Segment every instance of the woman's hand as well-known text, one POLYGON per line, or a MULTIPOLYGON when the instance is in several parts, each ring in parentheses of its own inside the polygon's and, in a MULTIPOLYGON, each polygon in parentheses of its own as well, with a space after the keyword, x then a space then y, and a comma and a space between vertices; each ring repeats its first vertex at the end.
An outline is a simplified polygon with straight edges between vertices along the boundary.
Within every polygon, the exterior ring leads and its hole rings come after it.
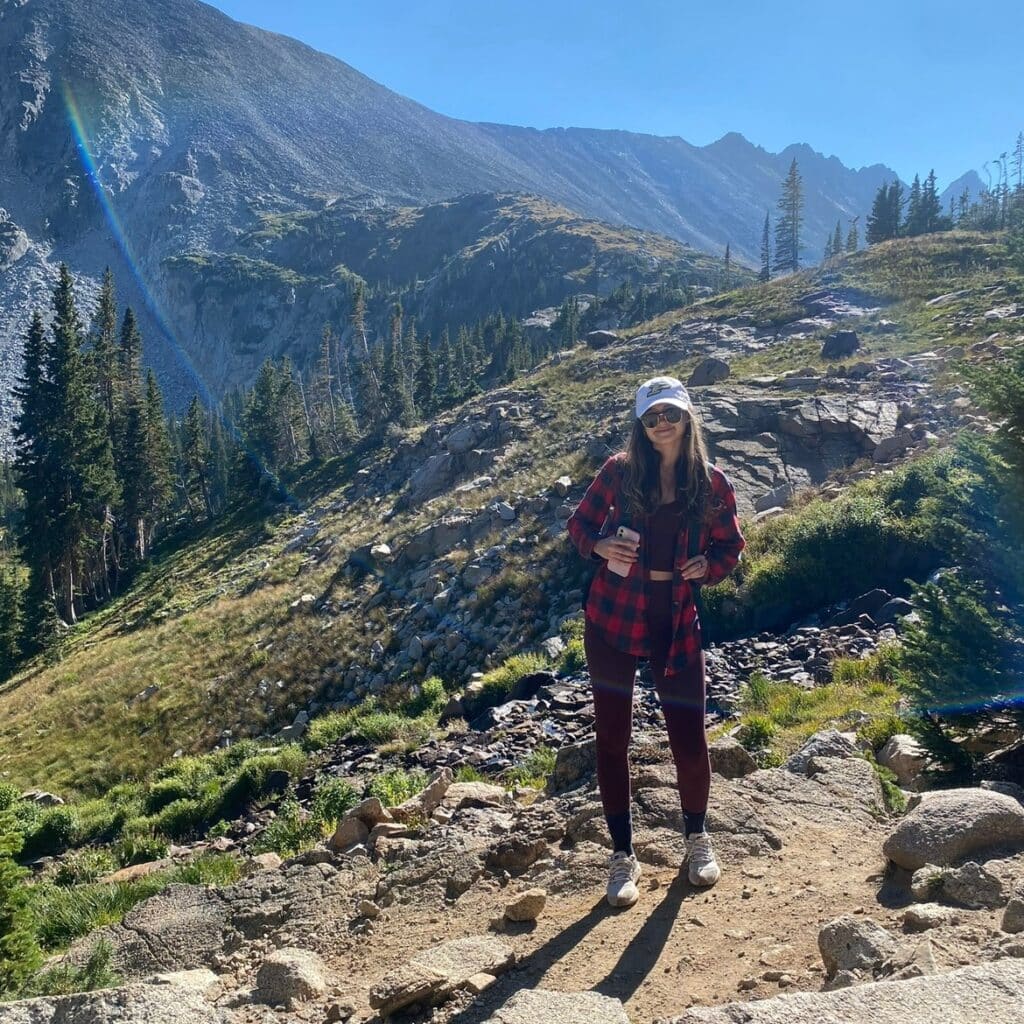
POLYGON ((681 568, 680 573, 683 579, 692 580, 701 580, 707 575, 708 567, 708 560, 706 556, 702 555, 697 555, 685 562, 681 568))
POLYGON ((614 560, 629 564, 635 563, 638 558, 638 543, 630 540, 614 537, 607 537, 598 541, 593 548, 594 553, 606 560, 614 560))

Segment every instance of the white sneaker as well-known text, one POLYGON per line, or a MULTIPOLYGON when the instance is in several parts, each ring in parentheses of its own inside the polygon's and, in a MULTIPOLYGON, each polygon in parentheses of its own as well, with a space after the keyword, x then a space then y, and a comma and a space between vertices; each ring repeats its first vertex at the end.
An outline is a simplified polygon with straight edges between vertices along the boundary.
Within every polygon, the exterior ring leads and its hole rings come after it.
POLYGON ((688 835, 685 841, 686 845, 689 879, 691 884, 699 886, 710 886, 716 883, 720 876, 720 869, 715 859, 710 837, 707 831, 688 835))
POLYGON ((609 860, 609 879, 607 887, 607 901, 614 907, 630 907, 638 900, 638 890, 636 884, 641 874, 641 867, 635 855, 630 855, 623 851, 619 851, 612 854, 609 860))

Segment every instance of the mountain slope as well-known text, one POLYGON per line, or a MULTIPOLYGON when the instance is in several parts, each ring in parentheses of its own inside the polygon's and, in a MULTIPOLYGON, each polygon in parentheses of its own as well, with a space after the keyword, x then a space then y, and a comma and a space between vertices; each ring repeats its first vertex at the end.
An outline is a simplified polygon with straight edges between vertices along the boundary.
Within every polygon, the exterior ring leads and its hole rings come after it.
MULTIPOLYGON (((683 141, 628 133, 555 129, 547 131, 468 123, 445 117, 390 91, 342 62, 287 38, 237 23, 196 0, 159 0, 142 6, 122 0, 0 0, 0 270, 0 368, 5 394, 18 369, 23 328, 32 305, 44 306, 60 259, 95 282, 109 263, 124 292, 121 299, 140 310, 150 361, 171 391, 186 395, 196 387, 192 362, 197 339, 173 327, 190 316, 163 287, 162 261, 186 251, 226 253, 267 214, 316 210, 340 197, 366 205, 424 205, 468 193, 510 191, 538 194, 593 219, 632 224, 720 254, 729 241, 735 261, 756 262, 764 210, 774 205, 789 156, 768 154, 733 134, 702 150, 683 141)), ((836 220, 863 213, 878 182, 893 175, 881 167, 852 172, 805 149, 800 156, 807 190, 807 259, 836 220)), ((267 334, 267 354, 281 349, 282 338, 267 334)))
MULTIPOLYGON (((835 494, 854 462, 872 476, 897 449, 949 435, 965 414, 954 387, 958 351, 977 343, 992 356, 992 307, 1000 308, 1002 344, 1024 342, 1016 303, 1021 283, 998 236, 953 234, 887 242, 823 271, 811 271, 712 298, 664 317, 626 342, 595 352, 582 347, 396 441, 289 483, 298 507, 261 522, 228 520, 191 542, 165 549, 132 588, 75 627, 60 663, 31 667, 0 687, 0 772, 17 781, 92 792, 151 767, 178 749, 206 750, 222 736, 275 731, 297 715, 380 691, 387 682, 438 674, 455 686, 556 631, 561 617, 579 609, 579 561, 569 552, 560 525, 607 450, 622 445, 632 390, 642 377, 669 370, 685 378, 706 353, 730 356, 732 376, 717 387, 696 390, 714 458, 736 483, 742 511, 748 517, 760 500, 829 482, 835 494), (861 337, 858 377, 820 359, 821 340, 844 318, 861 337), (381 541, 396 554, 377 576, 347 571, 350 554, 381 541), (507 502, 515 518, 502 519, 498 503, 507 502), (565 474, 572 483, 564 496, 556 483, 565 474)), ((775 594, 756 609, 754 629, 776 627, 815 609, 789 614, 775 594)), ((870 573, 895 573, 897 584, 913 572, 896 561, 859 559, 870 573)), ((763 578, 774 588, 779 565, 763 578)))

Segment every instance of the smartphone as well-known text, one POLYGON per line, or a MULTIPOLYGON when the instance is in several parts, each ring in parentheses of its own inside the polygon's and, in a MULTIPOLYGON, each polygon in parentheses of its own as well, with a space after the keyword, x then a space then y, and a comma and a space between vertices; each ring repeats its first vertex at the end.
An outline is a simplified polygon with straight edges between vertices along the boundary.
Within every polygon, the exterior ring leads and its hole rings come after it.
MULTIPOLYGON (((614 559, 609 559, 607 565, 609 570, 621 576, 625 577, 629 576, 633 563, 622 562, 614 559)), ((639 533, 625 526, 620 526, 616 531, 616 538, 639 542, 640 538, 639 533)))

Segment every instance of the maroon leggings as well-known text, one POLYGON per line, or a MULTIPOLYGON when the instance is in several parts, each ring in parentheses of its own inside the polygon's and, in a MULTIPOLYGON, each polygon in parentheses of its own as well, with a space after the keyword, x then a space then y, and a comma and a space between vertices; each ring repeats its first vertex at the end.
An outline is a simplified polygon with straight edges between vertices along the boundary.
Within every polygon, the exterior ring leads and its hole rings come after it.
MULTIPOLYGON (((651 668, 665 720, 676 772, 682 809, 689 812, 706 812, 711 774, 705 727, 705 669, 703 653, 681 672, 665 677, 664 668, 673 633, 671 606, 672 580, 647 582, 647 623, 652 645, 651 668)), ((595 704, 596 753, 598 782, 605 814, 609 816, 628 812, 630 805, 630 786, 628 752, 632 720, 632 700, 637 657, 611 647, 598 629, 585 622, 584 644, 595 704)))

